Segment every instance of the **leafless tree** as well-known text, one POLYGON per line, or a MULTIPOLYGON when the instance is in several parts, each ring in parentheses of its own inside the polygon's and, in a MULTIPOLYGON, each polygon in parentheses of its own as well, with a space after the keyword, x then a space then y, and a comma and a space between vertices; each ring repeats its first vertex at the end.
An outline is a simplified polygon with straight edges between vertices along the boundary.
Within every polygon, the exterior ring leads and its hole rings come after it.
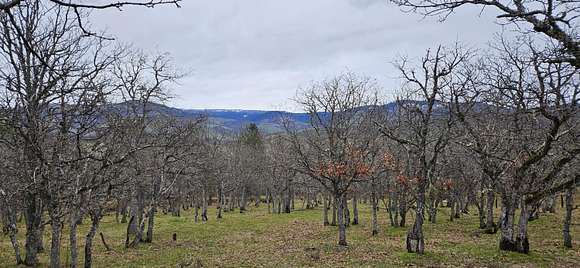
POLYGON ((449 112, 449 99, 453 84, 458 82, 458 78, 455 74, 460 65, 469 59, 470 53, 457 46, 453 48, 447 48, 440 46, 435 50, 428 50, 426 54, 421 60, 418 68, 409 67, 406 59, 402 60, 398 67, 406 84, 407 95, 397 101, 398 109, 394 119, 390 119, 385 123, 376 123, 385 137, 398 143, 405 148, 414 159, 413 164, 405 167, 409 174, 409 169, 413 168, 417 170, 411 174, 411 178, 416 178, 416 213, 415 222, 407 235, 407 251, 422 254, 424 250, 424 242, 423 227, 425 204, 425 196, 427 188, 434 178, 440 155, 449 142, 451 135, 451 130, 455 120, 449 112))
POLYGON ((529 249, 527 223, 531 213, 541 200, 555 193, 578 185, 575 179, 574 171, 569 176, 565 176, 568 165, 574 165, 578 152, 578 124, 577 119, 578 73, 576 68, 565 62, 553 62, 547 54, 552 53, 552 49, 539 50, 528 39, 512 42, 500 39, 491 54, 486 55, 484 75, 476 86, 467 88, 460 95, 457 110, 464 110, 458 114, 468 134, 473 140, 465 145, 476 154, 484 172, 501 195, 502 211, 499 225, 501 232, 500 249, 527 253, 529 249), (518 206, 521 210, 516 235, 515 224, 515 213, 518 206))
POLYGON ((467 6, 475 6, 483 8, 491 8, 500 13, 497 17, 500 22, 507 23, 513 23, 521 30, 528 33, 530 29, 558 43, 560 48, 559 53, 553 54, 549 61, 553 62, 568 63, 577 68, 580 68, 580 41, 577 29, 580 15, 580 7, 577 1, 559 0, 536 0, 532 1, 510 0, 391 0, 395 3, 402 7, 407 11, 413 11, 418 12, 427 16, 439 16, 443 21, 458 9, 467 6))
POLYGON ((337 214, 339 230, 339 245, 346 246, 346 223, 344 218, 346 195, 352 185, 357 182, 366 180, 370 168, 368 164, 369 149, 378 136, 371 131, 363 136, 361 130, 367 131, 373 128, 368 127, 377 111, 376 102, 376 86, 373 80, 358 77, 353 74, 343 74, 332 79, 314 84, 310 87, 299 92, 296 101, 310 116, 310 125, 312 129, 304 131, 298 131, 288 119, 284 123, 287 135, 292 146, 291 151, 295 159, 297 171, 317 181, 331 193, 337 205, 337 214))

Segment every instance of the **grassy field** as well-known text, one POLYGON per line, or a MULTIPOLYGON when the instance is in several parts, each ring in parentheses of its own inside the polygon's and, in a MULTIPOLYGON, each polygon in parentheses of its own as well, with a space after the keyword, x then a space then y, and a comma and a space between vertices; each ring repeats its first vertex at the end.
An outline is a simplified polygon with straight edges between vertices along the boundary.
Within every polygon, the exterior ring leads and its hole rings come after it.
MULTIPOLYGON (((156 221, 154 242, 150 244, 141 244, 138 249, 123 249, 125 224, 116 224, 113 217, 105 217, 100 228, 113 250, 107 253, 99 238, 95 243, 94 267, 178 267, 192 263, 191 267, 201 264, 205 267, 387 267, 414 266, 443 267, 580 267, 580 225, 572 225, 575 249, 563 249, 561 236, 562 220, 561 210, 556 214, 541 214, 540 219, 530 223, 531 254, 527 255, 499 251, 497 247, 498 235, 476 234, 478 223, 477 214, 467 215, 452 222, 448 222, 448 209, 443 209, 439 212, 437 224, 425 223, 426 243, 426 254, 420 256, 406 252, 404 241, 407 228, 393 228, 388 226, 386 210, 379 211, 380 235, 371 236, 370 221, 370 210, 362 205, 359 225, 347 228, 348 248, 336 247, 337 227, 322 226, 322 209, 300 210, 287 214, 268 214, 264 205, 258 208, 252 208, 247 213, 229 212, 219 221, 215 219, 215 209, 210 209, 210 221, 206 223, 194 223, 191 211, 183 213, 180 218, 161 214, 156 221), (307 248, 319 249, 319 258, 313 257, 307 248), (172 241, 172 233, 177 233, 177 242, 172 241)), ((13 253, 7 236, 0 236, 0 267, 13 267, 13 253)), ((84 240, 88 224, 84 224, 80 229, 79 242, 84 240)), ((68 245, 63 246, 63 265, 69 260, 68 245)), ((45 252, 41 257, 41 262, 44 267, 49 261, 45 252)), ((50 236, 45 237, 45 247, 49 247, 50 236)), ((22 244, 24 232, 23 227, 19 235, 22 244)), ((406 222, 412 223, 413 218, 410 214, 406 222)), ((63 233, 63 240, 69 235, 63 233)))

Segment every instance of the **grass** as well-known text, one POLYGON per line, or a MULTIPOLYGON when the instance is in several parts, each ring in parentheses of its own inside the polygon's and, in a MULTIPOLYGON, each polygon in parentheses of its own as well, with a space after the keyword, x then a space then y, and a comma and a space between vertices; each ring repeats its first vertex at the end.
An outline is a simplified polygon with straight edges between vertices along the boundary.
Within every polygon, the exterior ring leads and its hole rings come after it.
MULTIPOLYGON (((475 211, 452 222, 448 221, 448 208, 439 211, 437 224, 425 223, 426 253, 422 255, 407 253, 405 249, 405 235, 408 228, 393 228, 388 226, 386 210, 379 210, 380 233, 376 236, 371 236, 370 209, 362 204, 360 212, 360 224, 347 229, 348 248, 337 247, 337 227, 323 226, 321 209, 298 210, 288 214, 268 214, 265 206, 251 208, 247 213, 229 212, 220 220, 215 219, 216 209, 209 209, 210 221, 206 223, 194 223, 192 211, 185 211, 180 218, 160 214, 156 219, 153 244, 141 244, 136 250, 123 248, 126 224, 117 224, 111 216, 104 217, 99 229, 105 236, 113 251, 107 252, 97 236, 94 243, 94 267, 177 267, 181 264, 200 263, 205 267, 390 267, 413 266, 446 267, 580 267, 579 225, 572 225, 575 249, 565 249, 562 245, 562 209, 555 214, 541 214, 540 219, 530 223, 529 228, 531 251, 528 255, 501 251, 497 249, 498 235, 476 234, 478 219, 475 211), (318 259, 312 258, 305 248, 317 248, 321 252, 318 259), (172 241, 172 233, 177 233, 177 242, 172 241)), ((0 267, 15 267, 12 248, 7 236, 0 236, 0 267)), ((88 225, 87 221, 79 229, 79 251, 82 264, 82 248, 88 225)), ((66 265, 69 258, 67 241, 63 241, 62 263, 66 265)), ((42 268, 48 264, 48 255, 44 252, 40 257, 42 268)), ((49 247, 50 236, 47 228, 44 247, 49 247)), ((23 243, 24 229, 22 225, 19 240, 23 243)), ((409 226, 414 221, 410 212, 407 221, 409 226)), ((65 232, 63 239, 69 238, 65 232)))

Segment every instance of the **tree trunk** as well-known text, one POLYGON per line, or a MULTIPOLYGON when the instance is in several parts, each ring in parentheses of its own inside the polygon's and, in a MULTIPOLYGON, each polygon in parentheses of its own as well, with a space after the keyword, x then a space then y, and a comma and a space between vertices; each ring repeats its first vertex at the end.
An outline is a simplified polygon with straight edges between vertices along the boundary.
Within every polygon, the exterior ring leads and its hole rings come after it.
POLYGON ((71 260, 70 267, 72 268, 76 268, 78 263, 78 254, 77 233, 77 226, 78 220, 76 216, 75 215, 71 215, 70 224, 69 237, 71 260))
POLYGON ((570 228, 572 217, 572 212, 574 204, 574 199, 573 201, 575 189, 574 187, 567 189, 565 196, 565 208, 566 212, 564 222, 563 230, 563 234, 564 246, 567 248, 572 248, 572 239, 571 235, 570 228))
POLYGON ((337 224, 337 201, 336 196, 332 202, 332 219, 331 224, 332 226, 336 226, 337 224))
POLYGON ((295 209, 294 194, 294 190, 292 186, 288 182, 289 199, 290 209, 289 207, 286 213, 290 213, 290 210, 294 210, 295 209))
POLYGON ((343 209, 344 219, 344 223, 346 226, 350 226, 350 213, 348 205, 348 198, 346 197, 346 193, 345 196, 342 198, 343 202, 343 209))
MULTIPOLYGON (((220 197, 219 206, 217 208, 217 219, 221 219, 222 217, 222 210, 223 204, 221 199, 220 197)), ((269 213, 269 208, 268 211, 269 213)))
POLYGON ((408 252, 414 252, 420 254, 424 254, 424 238, 423 231, 422 227, 424 218, 425 198, 425 192, 427 183, 426 178, 422 177, 423 178, 419 178, 417 189, 417 197, 416 204, 417 204, 415 221, 412 227, 407 234, 406 245, 408 252))
POLYGON ((202 210, 201 217, 203 222, 206 222, 208 219, 207 215, 208 203, 208 199, 207 194, 205 189, 206 188, 202 189, 202 210))
POLYGON ((550 213, 555 213, 556 211, 556 198, 555 194, 554 194, 545 199, 544 210, 550 213))
POLYGON ((293 209, 294 209, 293 204, 293 191, 290 186, 288 186, 288 190, 286 195, 286 199, 284 203, 284 213, 290 213, 292 208, 293 209))
POLYGON ((481 192, 479 201, 477 201, 478 214, 479 218, 479 228, 481 229, 485 229, 486 227, 485 219, 486 215, 485 208, 485 193, 483 192, 481 192))
POLYGON ((126 216, 127 218, 127 202, 125 198, 118 198, 117 201, 116 218, 116 222, 119 223, 126 223, 127 221, 126 216), (121 215, 121 220, 119 220, 119 215, 121 215))
POLYGON ((452 194, 449 199, 448 204, 449 209, 450 207, 449 217, 449 221, 453 221, 454 220, 455 208, 455 198, 453 194, 452 194))
POLYGON ((41 230, 42 222, 42 205, 38 197, 31 194, 27 194, 26 199, 25 218, 26 224, 26 228, 25 251, 26 249, 24 264, 28 266, 37 266, 38 262, 38 258, 37 254, 42 248, 42 234, 41 230))
POLYGON ((121 221, 119 222, 123 223, 127 223, 127 218, 128 206, 126 205, 124 205, 121 211, 121 221))
POLYGON ((344 194, 337 194, 335 198, 336 199, 337 207, 337 212, 339 235, 339 239, 338 244, 341 246, 347 246, 346 233, 346 228, 345 217, 344 212, 346 208, 344 205, 346 202, 346 198, 344 194))
POLYGON ((352 202, 353 212, 353 218, 352 225, 358 225, 359 223, 359 216, 357 202, 357 197, 355 193, 353 196, 352 202))
POLYGON ((529 243, 527 229, 530 213, 530 207, 525 202, 525 198, 522 198, 520 208, 520 215, 518 227, 518 234, 516 238, 516 249, 519 253, 523 253, 528 254, 529 252, 529 243))
POLYGON ((154 220, 155 216, 156 208, 155 202, 154 201, 148 212, 148 220, 146 236, 144 242, 149 243, 151 243, 153 238, 154 224, 154 220))
POLYGON ((244 185, 241 190, 241 195, 239 207, 240 213, 244 213, 246 209, 246 188, 244 185))
MULTIPOLYGON (((92 265, 92 245, 94 237, 98 228, 100 219, 101 219, 101 215, 100 211, 95 212, 91 217, 91 226, 89 231, 86 236, 84 252, 84 267, 86 268, 90 268, 92 265)), ((103 241, 104 243, 104 238, 103 241)))
POLYGON ((329 225, 328 210, 329 208, 327 204, 327 198, 325 194, 323 194, 323 224, 324 226, 328 226, 329 225))
POLYGON ((199 203, 196 203, 194 211, 194 222, 196 223, 198 222, 199 212, 199 207, 200 209, 199 203))
POLYGON ((220 181, 219 194, 218 192, 219 200, 218 199, 219 203, 217 210, 217 219, 221 219, 222 217, 222 210, 225 205, 225 197, 223 181, 220 181))
POLYGON ((373 189, 371 193, 371 197, 372 215, 372 236, 377 235, 379 230, 378 225, 377 213, 378 207, 378 200, 375 189, 375 187, 373 184, 373 189))
POLYGON ((389 209, 388 209, 390 221, 391 221, 391 226, 396 227, 400 226, 399 225, 399 215, 398 200, 398 196, 396 188, 395 190, 390 193, 389 194, 389 209))
POLYGON ((399 210, 399 214, 401 218, 399 222, 399 227, 405 227, 406 222, 407 202, 406 194, 404 193, 400 193, 399 196, 398 202, 399 210))
POLYGON ((16 235, 16 225, 15 223, 11 223, 9 227, 7 228, 9 235, 12 247, 13 247, 16 261, 17 266, 18 265, 23 263, 20 253, 20 250, 18 241, 16 235))
POLYGON ((429 222, 433 223, 434 225, 436 222, 437 210, 439 202, 439 200, 437 197, 433 197, 430 201, 430 203, 428 215, 429 222))
POLYGON ((462 202, 461 195, 458 195, 455 202, 454 218, 460 218, 461 210, 462 206, 462 202))
POLYGON ((506 195, 502 197, 502 212, 500 220, 500 229, 501 233, 500 238, 499 247, 501 250, 512 251, 516 251, 516 242, 514 239, 514 229, 515 211, 516 209, 515 202, 517 199, 515 194, 506 195))
POLYGON ((228 197, 228 202, 229 206, 228 204, 227 208, 228 206, 227 211, 233 211, 234 209, 233 193, 232 192, 234 191, 230 191, 229 198, 228 197))
POLYGON ((141 185, 137 185, 134 195, 131 202, 130 215, 130 219, 128 223, 127 233, 125 247, 137 247, 138 243, 142 242, 143 235, 144 221, 145 191, 144 187, 141 185), (131 242, 131 235, 134 235, 134 238, 131 242))
POLYGON ((493 219, 494 217, 494 206, 495 194, 493 190, 489 189, 486 194, 486 223, 485 230, 486 228, 486 233, 491 234, 493 234, 497 232, 497 226, 493 219))
POLYGON ((271 190, 267 189, 266 196, 266 201, 265 199, 267 206, 267 211, 269 215, 271 212, 271 196, 270 191, 271 190))
MULTIPOLYGON (((20 249, 19 244, 17 238, 17 232, 18 232, 16 220, 17 220, 17 216, 13 207, 10 206, 6 200, 2 197, 2 205, 5 209, 0 209, 1 212, 3 212, 3 217, 5 222, 4 229, 9 236, 14 252, 16 261, 16 266, 23 263, 20 253, 20 249)), ((4 193, 4 192, 0 190, 0 193, 4 193)))
POLYGON ((133 216, 132 215, 127 225, 126 236, 125 244, 125 248, 129 248, 130 244, 131 227, 134 221, 135 221, 135 217, 133 216))
POLYGON ((50 263, 50 268, 61 268, 60 261, 60 249, 62 228, 62 224, 60 220, 53 210, 51 217, 51 230, 52 228, 51 236, 51 240, 50 263))
POLYGON ((277 212, 279 215, 282 211, 282 195, 279 195, 278 199, 277 212))

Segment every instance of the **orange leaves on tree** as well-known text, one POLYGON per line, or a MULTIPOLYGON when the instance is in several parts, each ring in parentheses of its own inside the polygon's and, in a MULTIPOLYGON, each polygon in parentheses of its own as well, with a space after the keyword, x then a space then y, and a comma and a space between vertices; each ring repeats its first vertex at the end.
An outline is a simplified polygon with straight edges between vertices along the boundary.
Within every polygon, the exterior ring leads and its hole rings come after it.
POLYGON ((416 183, 419 179, 420 178, 406 176, 401 173, 395 177, 395 181, 396 183, 405 187, 409 187, 416 183))
POLYGON ((324 163, 324 162, 319 163, 316 174, 319 176, 334 177, 339 177, 345 175, 347 170, 346 165, 333 163, 329 161, 329 162, 324 163))
POLYGON ((370 175, 374 172, 374 168, 369 164, 365 162, 365 156, 366 154, 364 150, 356 149, 350 149, 346 155, 347 157, 341 161, 323 161, 319 162, 316 172, 317 176, 322 176, 334 178, 339 178, 352 179, 352 178, 365 179, 363 178, 370 175))
POLYGON ((444 189, 449 190, 453 189, 454 183, 452 179, 447 179, 445 180, 444 180, 442 184, 443 184, 444 189))
POLYGON ((398 174, 400 175, 397 175, 395 179, 398 184, 402 185, 407 186, 408 182, 409 182, 409 178, 406 176, 402 174, 398 174))
POLYGON ((396 167, 396 163, 393 155, 387 152, 385 152, 382 157, 382 163, 385 168, 390 170, 394 170, 396 167))

